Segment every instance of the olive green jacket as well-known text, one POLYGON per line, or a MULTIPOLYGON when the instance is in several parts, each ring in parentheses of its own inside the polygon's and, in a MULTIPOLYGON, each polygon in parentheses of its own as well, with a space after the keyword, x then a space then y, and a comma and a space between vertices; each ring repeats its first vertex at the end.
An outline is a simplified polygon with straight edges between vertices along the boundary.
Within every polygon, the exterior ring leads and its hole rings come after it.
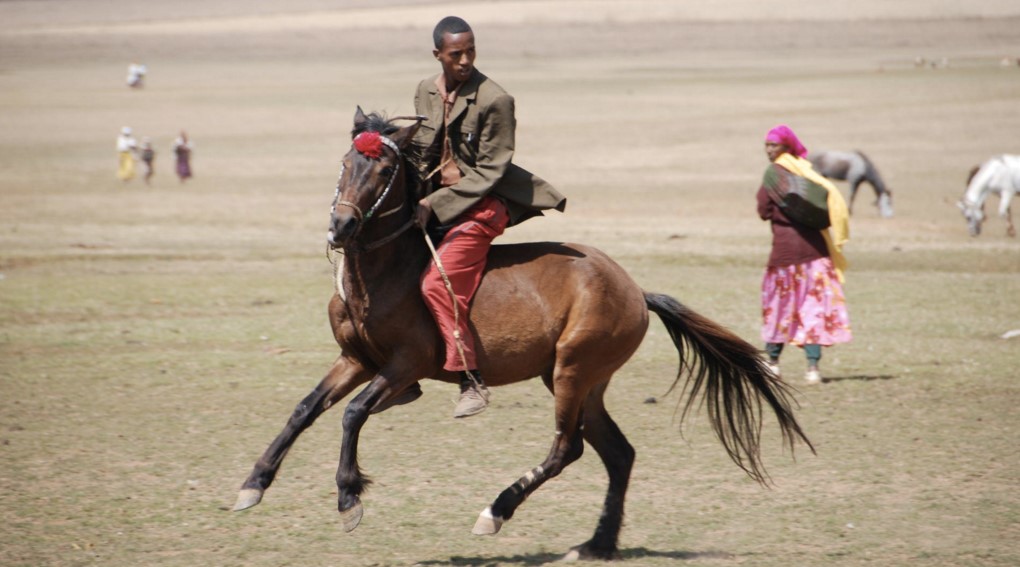
MULTIPOLYGON (((448 224, 488 194, 494 194, 508 206, 511 226, 549 209, 564 210, 567 199, 547 182, 512 163, 515 145, 515 130, 514 99, 500 86, 475 69, 471 76, 459 89, 448 126, 453 157, 462 174, 462 179, 455 185, 441 188, 426 196, 441 224, 448 224)), ((443 102, 436 83, 437 76, 432 76, 419 83, 415 96, 415 112, 425 117, 413 140, 418 152, 426 157, 418 164, 420 174, 427 175, 438 165, 440 137, 444 113, 443 102)))

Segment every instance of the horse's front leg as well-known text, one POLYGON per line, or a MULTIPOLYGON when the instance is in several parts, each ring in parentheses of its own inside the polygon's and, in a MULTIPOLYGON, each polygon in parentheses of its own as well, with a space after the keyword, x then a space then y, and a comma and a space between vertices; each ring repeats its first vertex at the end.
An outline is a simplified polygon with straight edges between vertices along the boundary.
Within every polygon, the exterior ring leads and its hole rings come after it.
POLYGON ((862 180, 858 179, 851 182, 850 187, 850 198, 848 204, 848 213, 852 214, 853 205, 862 180))
POLYGON ((384 369, 369 385, 353 398, 346 408, 343 417, 343 432, 339 462, 336 478, 338 490, 338 506, 344 530, 349 533, 359 525, 364 511, 359 497, 371 482, 362 472, 357 462, 357 454, 360 432, 374 407, 381 402, 403 391, 412 384, 413 380, 397 381, 387 376, 408 376, 413 373, 400 372, 384 369))
POLYGON ((373 374, 359 363, 342 355, 334 363, 332 367, 316 388, 297 405, 286 425, 255 464, 253 469, 242 486, 233 510, 238 511, 253 507, 260 502, 265 491, 273 481, 285 456, 300 434, 311 425, 324 412, 337 402, 347 396, 353 389, 369 380, 373 374))
POLYGON ((1013 191, 1004 190, 1001 196, 999 214, 1004 217, 1007 223, 1007 235, 1010 237, 1016 237, 1016 232, 1011 213, 1011 202, 1014 195, 1013 191))

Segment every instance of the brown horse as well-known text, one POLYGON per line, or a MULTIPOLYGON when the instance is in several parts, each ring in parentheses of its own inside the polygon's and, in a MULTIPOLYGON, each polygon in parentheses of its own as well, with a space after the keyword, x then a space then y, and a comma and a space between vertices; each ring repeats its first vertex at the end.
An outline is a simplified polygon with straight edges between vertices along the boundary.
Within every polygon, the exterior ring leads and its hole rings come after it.
MULTIPOLYGON (((764 402, 775 413, 783 436, 791 448, 798 439, 811 446, 792 413, 786 387, 769 373, 756 348, 666 295, 645 293, 622 268, 600 251, 580 244, 533 243, 494 246, 470 315, 478 352, 479 370, 492 388, 540 376, 555 400, 555 432, 551 450, 543 462, 505 489, 479 516, 473 534, 495 534, 531 493, 582 455, 586 440, 603 460, 610 481, 603 510, 592 539, 570 550, 573 558, 617 558, 617 538, 623 519, 624 501, 635 452, 606 410, 603 398, 612 375, 635 353, 647 330, 650 310, 662 319, 680 355, 680 370, 671 388, 690 370, 681 389, 689 394, 682 417, 701 399, 717 434, 730 457, 756 481, 768 482, 758 454, 764 402)), ((234 510, 242 510, 258 504, 294 441, 318 416, 363 384, 368 383, 348 404, 343 415, 343 435, 337 475, 338 505, 346 532, 355 529, 362 517, 361 496, 369 482, 357 464, 358 434, 372 413, 409 400, 405 392, 423 377, 457 384, 458 374, 443 370, 443 341, 420 295, 419 278, 431 257, 420 230, 410 230, 420 184, 405 154, 419 123, 402 128, 375 114, 365 115, 357 109, 353 133, 376 132, 386 147, 374 159, 352 148, 344 158, 331 217, 329 245, 343 249, 343 270, 329 308, 330 322, 342 352, 320 384, 298 405, 286 426, 262 456, 243 485, 234 510)))

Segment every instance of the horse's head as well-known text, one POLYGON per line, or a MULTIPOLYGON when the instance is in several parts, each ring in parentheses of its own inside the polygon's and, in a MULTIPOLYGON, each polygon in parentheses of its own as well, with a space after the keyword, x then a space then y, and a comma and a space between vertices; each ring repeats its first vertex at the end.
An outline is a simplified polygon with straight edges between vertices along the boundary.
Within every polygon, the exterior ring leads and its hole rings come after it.
POLYGON ((401 169, 405 168, 404 152, 418 128, 420 120, 402 129, 377 113, 366 115, 358 106, 354 119, 352 149, 343 157, 335 196, 331 209, 330 226, 326 240, 332 248, 344 247, 360 234, 363 227, 372 220, 399 210, 407 200, 404 190, 405 178, 401 169))
POLYGON ((967 178, 966 185, 967 189, 963 199, 957 202, 957 206, 961 211, 968 224, 968 231, 971 237, 975 237, 979 235, 981 230, 981 225, 985 217, 983 200, 975 201, 971 186, 974 182, 974 179, 981 169, 981 165, 977 165, 970 168, 967 178))
POLYGON ((968 224, 968 231, 970 236, 978 236, 981 231, 981 226, 985 217, 983 204, 978 204, 970 202, 965 199, 957 202, 957 206, 961 211, 968 224))

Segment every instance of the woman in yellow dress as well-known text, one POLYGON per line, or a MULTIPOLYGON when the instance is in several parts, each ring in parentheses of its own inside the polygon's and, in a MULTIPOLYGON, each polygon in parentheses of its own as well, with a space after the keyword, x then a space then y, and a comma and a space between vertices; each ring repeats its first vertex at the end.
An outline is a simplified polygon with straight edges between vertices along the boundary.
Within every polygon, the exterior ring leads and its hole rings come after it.
POLYGON ((137 149, 137 143, 132 135, 132 131, 130 127, 124 126, 117 140, 117 148, 119 159, 119 163, 117 177, 126 183, 135 177, 135 153, 137 149))

